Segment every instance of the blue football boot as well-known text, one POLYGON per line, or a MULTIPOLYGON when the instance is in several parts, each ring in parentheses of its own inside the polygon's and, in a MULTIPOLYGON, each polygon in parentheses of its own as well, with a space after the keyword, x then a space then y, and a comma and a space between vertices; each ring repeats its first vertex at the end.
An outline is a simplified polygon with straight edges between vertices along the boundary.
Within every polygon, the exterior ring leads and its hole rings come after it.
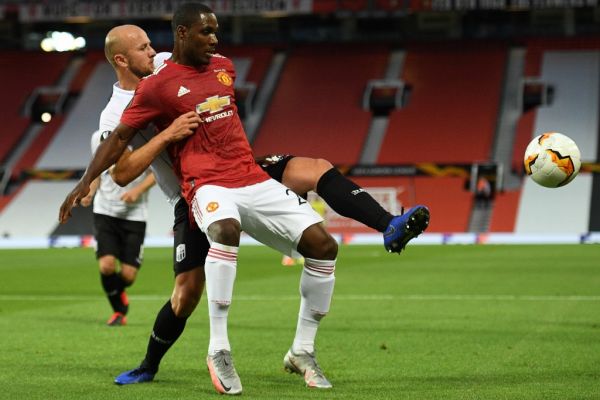
POLYGON ((393 218, 389 224, 386 230, 383 234, 384 238, 384 246, 387 251, 400 253, 405 247, 408 242, 422 233, 428 227, 430 215, 428 208, 422 205, 417 205, 406 212, 402 212, 402 214, 393 218))
POLYGON ((153 381, 156 372, 152 372, 146 368, 139 367, 132 370, 127 371, 122 373, 115 378, 114 382, 119 385, 125 385, 129 384, 149 382, 153 381))

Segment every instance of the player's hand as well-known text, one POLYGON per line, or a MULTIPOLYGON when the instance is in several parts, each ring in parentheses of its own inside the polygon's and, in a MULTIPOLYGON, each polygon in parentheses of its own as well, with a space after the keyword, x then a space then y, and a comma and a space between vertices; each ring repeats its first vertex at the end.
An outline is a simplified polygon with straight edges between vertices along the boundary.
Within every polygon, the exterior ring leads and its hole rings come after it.
POLYGON ((131 204, 131 203, 135 203, 139 198, 140 193, 139 192, 134 190, 131 190, 126 192, 121 196, 121 200, 126 203, 131 204))
POLYGON ((190 111, 180 116, 172 122, 170 126, 163 132, 166 136, 168 141, 172 142, 176 142, 186 138, 193 134, 201 123, 201 119, 198 114, 194 111, 190 111))
POLYGON ((91 205, 92 204, 93 196, 93 195, 88 194, 80 200, 80 205, 83 207, 87 207, 91 205))
POLYGON ((80 180, 73 190, 69 194, 64 201, 61 206, 59 214, 59 223, 64 224, 71 216, 71 211, 74 206, 79 205, 81 199, 85 197, 89 192, 89 183, 85 183, 80 180))

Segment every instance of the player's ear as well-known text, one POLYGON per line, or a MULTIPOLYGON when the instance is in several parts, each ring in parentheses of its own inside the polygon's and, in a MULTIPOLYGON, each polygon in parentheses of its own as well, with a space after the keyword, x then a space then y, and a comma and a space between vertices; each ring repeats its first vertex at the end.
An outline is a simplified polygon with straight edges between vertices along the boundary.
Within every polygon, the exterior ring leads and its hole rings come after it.
POLYGON ((126 57, 122 54, 115 54, 113 57, 113 59, 116 65, 118 65, 122 67, 126 67, 128 66, 128 62, 126 57))
POLYGON ((185 38, 187 34, 187 29, 186 27, 182 25, 178 25, 176 29, 176 34, 178 39, 182 39, 181 40, 185 38))

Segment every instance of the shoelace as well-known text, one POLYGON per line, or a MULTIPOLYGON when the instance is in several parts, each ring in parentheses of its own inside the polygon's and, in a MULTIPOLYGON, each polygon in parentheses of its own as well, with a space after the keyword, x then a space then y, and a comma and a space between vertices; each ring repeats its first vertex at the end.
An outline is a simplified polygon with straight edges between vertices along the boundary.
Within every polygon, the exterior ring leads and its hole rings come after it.
POLYGON ((213 361, 217 369, 222 373, 223 377, 228 378, 235 378, 236 376, 235 370, 233 366, 231 355, 229 352, 220 351, 216 353, 213 357, 213 361))
POLYGON ((316 356, 315 353, 311 353, 305 352, 304 354, 299 356, 301 357, 305 356, 309 358, 310 360, 309 364, 311 364, 310 368, 314 371, 316 376, 323 377, 324 377, 324 375, 319 365, 316 360, 316 356))

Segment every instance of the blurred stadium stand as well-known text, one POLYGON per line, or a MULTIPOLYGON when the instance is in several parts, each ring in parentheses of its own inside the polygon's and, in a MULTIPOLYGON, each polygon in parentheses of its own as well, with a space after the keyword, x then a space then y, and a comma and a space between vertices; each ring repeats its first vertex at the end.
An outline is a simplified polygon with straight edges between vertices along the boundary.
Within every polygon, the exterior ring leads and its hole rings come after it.
MULTIPOLYGON (((522 154, 529 140, 545 131, 560 131, 572 137, 579 145, 588 170, 594 170, 599 156, 600 11, 596 1, 538 1, 468 2, 405 0, 284 0, 277 1, 206 1, 220 16, 220 52, 234 60, 238 73, 235 91, 255 154, 284 153, 326 158, 348 173, 353 165, 382 166, 377 174, 351 175, 365 187, 394 188, 399 205, 428 204, 433 212, 429 233, 457 232, 570 233, 585 235, 588 231, 600 231, 600 177, 586 172, 562 190, 544 190, 522 176, 522 154), (470 164, 493 163, 500 174, 491 200, 482 208, 473 192, 470 164)), ((89 135, 96 129, 99 113, 110 96, 114 75, 102 53, 104 35, 114 25, 133 22, 146 29, 157 50, 168 50, 173 45, 167 17, 180 2, 106 1, 0 1, 0 82, 4 90, 0 147, 0 234, 9 237, 92 233, 85 217, 57 231, 56 218, 60 203, 90 159, 89 135), (87 40, 87 49, 78 52, 41 53, 38 42, 51 30, 68 31, 87 40), (31 107, 40 88, 60 88, 67 99, 48 125, 39 123, 31 107)), ((153 191, 149 235, 169 235, 171 211, 157 190, 153 191)))

